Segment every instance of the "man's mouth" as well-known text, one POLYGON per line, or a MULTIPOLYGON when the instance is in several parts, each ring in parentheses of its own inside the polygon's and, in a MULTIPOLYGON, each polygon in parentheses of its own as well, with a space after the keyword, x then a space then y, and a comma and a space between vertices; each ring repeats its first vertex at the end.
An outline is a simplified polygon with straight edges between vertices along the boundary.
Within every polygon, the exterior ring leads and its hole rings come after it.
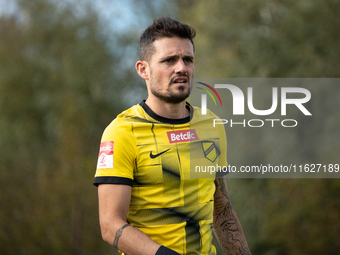
POLYGON ((178 77, 174 78, 172 82, 170 83, 179 84, 184 84, 188 82, 188 77, 186 77, 180 76, 182 77, 178 77))

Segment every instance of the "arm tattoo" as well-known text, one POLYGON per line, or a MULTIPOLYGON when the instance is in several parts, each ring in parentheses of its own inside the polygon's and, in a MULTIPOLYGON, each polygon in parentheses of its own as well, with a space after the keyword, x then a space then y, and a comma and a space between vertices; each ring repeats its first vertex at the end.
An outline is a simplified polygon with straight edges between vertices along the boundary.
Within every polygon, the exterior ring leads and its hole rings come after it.
POLYGON ((118 249, 118 243, 119 239, 121 236, 124 228, 129 227, 127 226, 131 226, 128 224, 123 225, 120 229, 117 230, 113 244, 114 247, 118 249))
POLYGON ((215 181, 216 189, 214 200, 214 214, 213 212, 214 220, 214 231, 217 238, 222 248, 226 254, 243 254, 247 255, 251 254, 240 223, 232 206, 228 195, 225 181, 221 178, 217 178, 215 181))

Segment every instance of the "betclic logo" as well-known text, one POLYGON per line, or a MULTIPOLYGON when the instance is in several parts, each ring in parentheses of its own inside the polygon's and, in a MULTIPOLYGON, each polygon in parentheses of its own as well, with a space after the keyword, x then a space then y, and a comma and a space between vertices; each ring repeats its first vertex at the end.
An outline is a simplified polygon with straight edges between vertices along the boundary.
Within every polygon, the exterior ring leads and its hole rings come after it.
POLYGON ((196 133, 195 129, 189 129, 185 130, 171 131, 167 132, 168 138, 170 143, 188 142, 190 141, 199 140, 199 139, 196 133))

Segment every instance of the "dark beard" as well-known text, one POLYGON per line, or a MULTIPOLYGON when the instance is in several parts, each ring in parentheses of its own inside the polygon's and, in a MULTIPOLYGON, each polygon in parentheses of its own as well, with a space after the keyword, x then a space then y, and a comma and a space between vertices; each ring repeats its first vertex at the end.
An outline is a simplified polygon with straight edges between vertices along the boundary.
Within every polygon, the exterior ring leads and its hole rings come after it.
POLYGON ((156 91, 151 91, 153 95, 160 99, 161 100, 167 103, 176 104, 184 101, 190 94, 190 89, 186 92, 184 92, 184 88, 182 87, 179 88, 179 93, 173 94, 175 93, 168 93, 167 95, 161 94, 156 91))

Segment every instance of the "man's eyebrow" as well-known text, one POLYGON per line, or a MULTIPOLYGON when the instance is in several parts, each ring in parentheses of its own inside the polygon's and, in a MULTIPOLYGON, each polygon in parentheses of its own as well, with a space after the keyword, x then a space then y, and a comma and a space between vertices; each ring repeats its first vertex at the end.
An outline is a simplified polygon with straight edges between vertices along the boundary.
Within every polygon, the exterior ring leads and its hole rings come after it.
POLYGON ((161 61, 167 60, 170 59, 177 58, 180 56, 178 55, 169 55, 171 56, 166 56, 162 58, 161 57, 161 61))
POLYGON ((193 60, 194 60, 194 56, 189 55, 185 55, 184 57, 183 55, 183 58, 187 58, 193 60))
MULTIPOLYGON (((179 55, 172 55, 168 56, 161 58, 161 62, 162 61, 170 59, 179 58, 179 55)), ((182 58, 184 59, 185 58, 193 60, 194 58, 193 56, 189 55, 184 55, 182 58)))

